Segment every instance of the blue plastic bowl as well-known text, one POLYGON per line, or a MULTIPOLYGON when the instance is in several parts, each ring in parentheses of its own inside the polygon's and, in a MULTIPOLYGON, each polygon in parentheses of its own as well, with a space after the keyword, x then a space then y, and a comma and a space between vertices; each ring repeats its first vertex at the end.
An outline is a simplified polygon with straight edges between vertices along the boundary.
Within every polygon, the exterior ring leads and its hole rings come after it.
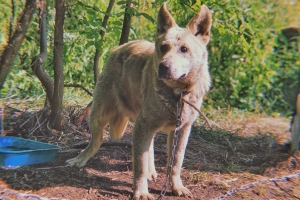
POLYGON ((60 147, 58 146, 45 143, 26 139, 16 137, 6 136, 2 136, 0 139, 0 166, 9 168, 13 168, 21 166, 44 163, 49 162, 54 159, 60 147))

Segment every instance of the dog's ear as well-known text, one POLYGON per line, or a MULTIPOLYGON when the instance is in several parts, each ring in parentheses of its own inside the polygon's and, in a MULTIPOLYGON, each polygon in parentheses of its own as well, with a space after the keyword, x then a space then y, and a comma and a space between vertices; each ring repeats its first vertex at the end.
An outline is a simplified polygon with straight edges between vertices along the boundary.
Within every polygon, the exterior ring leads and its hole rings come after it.
POLYGON ((164 2, 161 7, 158 14, 157 25, 157 35, 159 35, 165 33, 168 29, 172 27, 177 26, 175 22, 175 21, 171 15, 168 11, 166 7, 166 3, 164 2))
POLYGON ((196 37, 199 37, 206 45, 209 41, 210 37, 210 31, 212 23, 212 20, 211 13, 207 6, 203 5, 202 4, 201 9, 191 20, 188 24, 187 27, 196 37))

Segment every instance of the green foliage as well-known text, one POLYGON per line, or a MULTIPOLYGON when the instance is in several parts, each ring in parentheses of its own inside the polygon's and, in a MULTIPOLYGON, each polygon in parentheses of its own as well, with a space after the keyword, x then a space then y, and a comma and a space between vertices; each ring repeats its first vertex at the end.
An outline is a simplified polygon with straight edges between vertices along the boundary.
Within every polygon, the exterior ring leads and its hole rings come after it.
MULTIPOLYGON (((281 29, 285 28, 294 22, 292 15, 299 16, 300 5, 298 1, 295 5, 283 3, 280 1, 252 1, 248 0, 244 1, 201 1, 201 4, 206 4, 213 12, 213 17, 212 36, 209 45, 209 58, 210 70, 213 81, 212 87, 208 97, 209 104, 219 107, 227 107, 228 105, 242 109, 270 112, 278 112, 289 114, 293 111, 297 80, 298 75, 300 72, 300 65, 299 61, 300 55, 297 51, 297 46, 294 41, 294 49, 287 50, 289 43, 278 42, 280 37, 282 42, 281 29), (278 47, 276 52, 274 47, 278 47)), ((200 6, 198 1, 189 1, 177 0, 173 5, 178 20, 181 25, 185 25, 191 17, 188 13, 194 13, 196 8, 200 6)))
MULTIPOLYGON (((0 24, 3 26, 0 26, 0 44, 2 43, 6 43, 7 39, 7 35, 4 34, 9 34, 9 30, 5 29, 8 27, 10 16, 10 8, 11 6, 6 1, 2 0, 0 0, 0 3, 2 8, 2 12, 0 12, 0 24)), ((1 49, 0 51, 1 53, 1 49)))
MULTIPOLYGON (((287 114, 293 110, 297 77, 300 72, 300 56, 296 42, 290 43, 282 36, 281 30, 292 25, 300 27, 299 21, 300 15, 300 3, 295 0, 294 4, 278 0, 274 1, 228 0, 223 1, 213 0, 176 0, 167 2, 168 8, 180 26, 184 27, 198 10, 202 4, 206 4, 212 11, 213 20, 212 35, 208 48, 210 69, 213 81, 211 90, 206 99, 207 103, 216 107, 235 107, 252 111, 279 112, 287 114)), ((106 29, 102 28, 102 23, 108 4, 103 0, 84 0, 80 1, 68 1, 65 23, 64 56, 65 82, 79 84, 92 90, 94 86, 93 79, 93 60, 96 49, 100 51, 101 56, 99 66, 103 67, 111 49, 118 45, 125 11, 126 1, 116 1, 110 16, 106 29), (101 38, 99 32, 105 30, 105 37, 101 38)), ((39 95, 44 93, 41 85, 31 71, 30 64, 32 57, 38 54, 38 17, 36 13, 28 33, 10 74, 1 92, 6 94, 8 92, 23 96, 32 95, 39 95)), ((133 7, 126 10, 132 17, 130 40, 139 39, 155 40, 156 20, 157 12, 163 0, 154 1, 133 1, 133 7)), ((48 4, 48 58, 44 66, 47 72, 53 77, 52 63, 53 57, 52 53, 54 24, 54 4, 51 0, 48 4)), ((0 42, 4 45, 6 41, 9 28, 9 22, 11 14, 10 9, 11 5, 5 1, 0 0, 0 4, 6 7, 4 12, 0 14, 0 42)), ((20 12, 24 5, 21 0, 16 6, 16 16, 20 16, 20 12)))
MULTIPOLYGON (((286 44, 278 44, 278 37, 280 37, 281 29, 289 26, 286 7, 278 2, 274 1, 266 3, 261 1, 243 1, 243 5, 237 1, 233 1, 225 3, 216 2, 210 6, 215 11, 213 15, 214 21, 212 31, 212 39, 210 43, 210 60, 211 72, 213 79, 213 84, 212 91, 209 96, 216 103, 221 107, 229 105, 242 109, 263 111, 268 112, 281 112, 286 113, 292 111, 293 101, 288 103, 283 99, 287 98, 283 92, 283 80, 287 78, 292 82, 296 83, 300 68, 296 62, 299 57, 299 52, 291 50, 287 51, 274 51, 274 47, 279 45, 284 49, 286 44)), ((285 85, 292 93, 296 94, 295 85, 285 85)))
MULTIPOLYGON (((5 82, 2 90, 1 88, 0 98, 5 96, 7 94, 11 94, 18 97, 23 98, 30 96, 34 96, 43 94, 44 92, 39 80, 37 78, 33 73, 30 67, 32 58, 37 55, 39 46, 38 31, 38 17, 36 12, 33 17, 28 31, 22 45, 14 62, 14 65, 5 82)), ((11 4, 0 0, 1 5, 7 5, 7 9, 2 13, 6 13, 7 18, 0 19, 0 25, 3 21, 4 26, 0 26, 4 32, 0 31, 0 35, 2 32, 5 39, 5 42, 1 43, 0 54, 1 54, 3 50, 3 46, 8 42, 10 21, 12 16, 11 10, 11 4)), ((25 1, 15 1, 15 7, 14 14, 15 12, 15 17, 13 21, 13 28, 17 27, 17 21, 22 13, 25 3, 25 1)))

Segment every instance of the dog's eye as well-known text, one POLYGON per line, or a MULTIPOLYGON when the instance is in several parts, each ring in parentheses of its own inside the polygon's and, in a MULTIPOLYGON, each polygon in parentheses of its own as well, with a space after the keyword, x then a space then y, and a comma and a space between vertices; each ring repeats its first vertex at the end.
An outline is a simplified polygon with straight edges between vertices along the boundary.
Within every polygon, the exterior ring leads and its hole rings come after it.
POLYGON ((187 47, 183 46, 180 48, 180 51, 184 53, 188 51, 187 47))
POLYGON ((162 44, 160 47, 161 52, 163 53, 167 52, 168 48, 169 47, 165 44, 162 44))

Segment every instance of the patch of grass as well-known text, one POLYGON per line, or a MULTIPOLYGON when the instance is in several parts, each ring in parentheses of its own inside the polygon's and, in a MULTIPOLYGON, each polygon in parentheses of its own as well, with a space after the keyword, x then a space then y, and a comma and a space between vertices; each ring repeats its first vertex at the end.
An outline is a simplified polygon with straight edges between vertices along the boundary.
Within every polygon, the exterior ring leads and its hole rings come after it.
POLYGON ((193 160, 185 160, 185 164, 186 162, 185 167, 185 168, 189 170, 194 169, 194 165, 195 165, 193 160))
POLYGON ((90 101, 92 101, 92 97, 82 90, 83 89, 77 88, 65 88, 64 92, 64 96, 63 103, 65 106, 77 106, 82 107, 82 108, 87 106, 90 101))
POLYGON ((225 183, 224 182, 220 182, 219 184, 218 182, 218 189, 222 190, 226 190, 231 186, 229 186, 225 183))
POLYGON ((201 172, 192 172, 190 175, 190 180, 195 184, 201 182, 205 179, 206 175, 207 174, 203 171, 201 172))
POLYGON ((246 192, 243 192, 242 191, 234 193, 235 198, 236 197, 239 197, 243 199, 249 199, 250 195, 246 192))
POLYGON ((266 188, 264 184, 260 183, 256 185, 256 188, 259 190, 258 193, 259 196, 263 196, 266 192, 266 188))
POLYGON ((222 172, 224 171, 224 168, 221 166, 223 165, 217 164, 217 168, 216 166, 217 171, 222 172))
POLYGON ((227 171, 230 172, 240 172, 241 170, 240 166, 239 166, 235 163, 232 161, 232 163, 231 161, 227 167, 227 171))
MULTIPOLYGON (((46 99, 46 93, 43 94, 38 96, 28 96, 24 98, 20 99, 15 95, 8 95, 4 98, 2 98, 0 103, 4 104, 2 105, 7 105, 13 108, 15 108, 22 111, 27 110, 31 112, 40 110, 44 107, 46 99)), ((64 107, 75 106, 82 108, 84 108, 92 99, 92 97, 82 90, 77 88, 65 88, 64 90, 63 105, 64 107)))
MULTIPOLYGON (((202 110, 209 119, 213 122, 214 126, 214 130, 225 130, 228 132, 234 133, 240 136, 248 137, 252 137, 258 134, 265 135, 275 135, 275 136, 279 133, 284 131, 288 131, 290 124, 291 117, 288 118, 276 115, 267 115, 266 113, 250 112, 244 110, 240 110, 235 108, 220 108, 216 109, 209 107, 203 107, 202 110)), ((198 119, 196 124, 200 124, 205 121, 202 118, 198 119)))

